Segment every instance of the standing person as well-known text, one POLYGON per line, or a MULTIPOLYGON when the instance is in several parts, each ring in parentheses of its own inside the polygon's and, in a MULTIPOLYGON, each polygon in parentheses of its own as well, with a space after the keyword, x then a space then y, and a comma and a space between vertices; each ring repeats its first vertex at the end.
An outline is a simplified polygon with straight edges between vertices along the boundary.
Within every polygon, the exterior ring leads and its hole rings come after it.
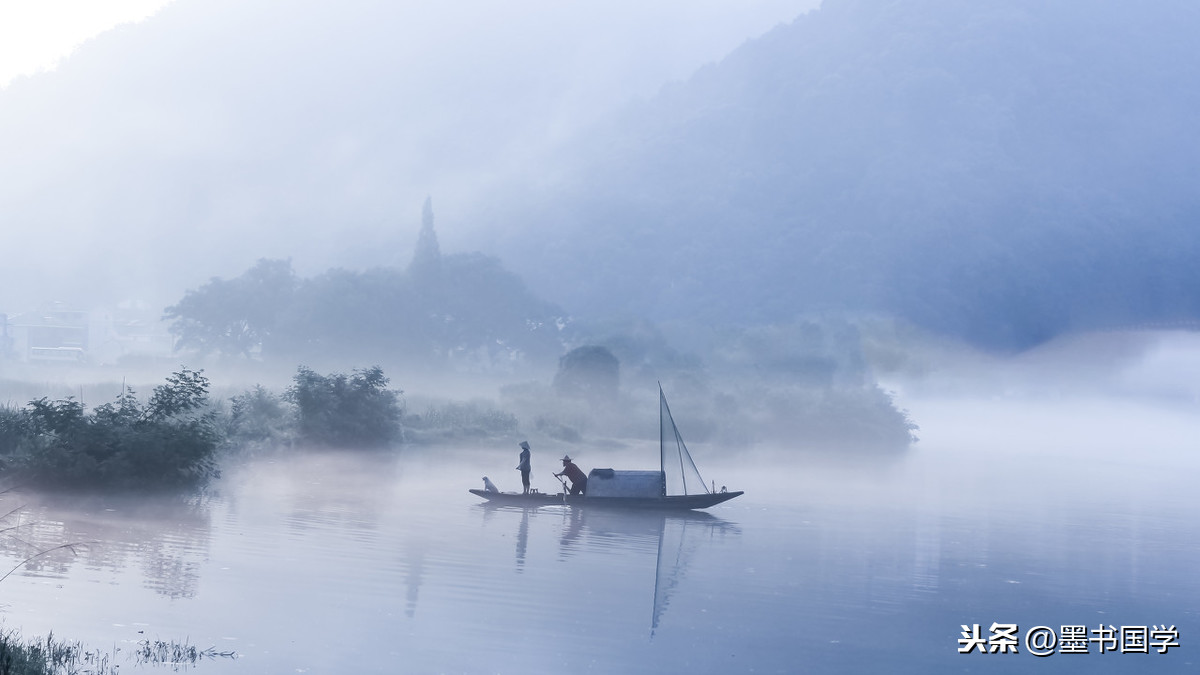
POLYGON ((530 446, 527 441, 523 441, 519 444, 522 449, 519 455, 519 463, 517 468, 521 473, 523 488, 523 494, 529 494, 530 488, 531 459, 530 446))
POLYGON ((572 484, 570 494, 574 495, 579 494, 586 494, 586 489, 587 477, 572 461, 568 454, 562 458, 563 468, 562 472, 554 474, 555 478, 565 475, 571 480, 572 484))

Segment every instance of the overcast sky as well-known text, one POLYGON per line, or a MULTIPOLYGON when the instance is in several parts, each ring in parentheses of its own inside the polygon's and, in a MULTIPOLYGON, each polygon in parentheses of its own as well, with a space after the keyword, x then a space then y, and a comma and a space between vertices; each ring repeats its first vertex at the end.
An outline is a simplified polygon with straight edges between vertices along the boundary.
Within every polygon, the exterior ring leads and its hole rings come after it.
POLYGON ((299 0, 0 0, 0 146, 0 212, 8 227, 4 249, 24 251, 0 271, 0 306, 30 303, 34 294, 58 297, 81 287, 100 290, 80 278, 115 280, 162 292, 170 300, 211 276, 232 276, 262 257, 292 257, 307 272, 335 265, 395 264, 414 240, 422 201, 432 194, 447 250, 470 250, 467 215, 473 199, 498 182, 535 166, 541 153, 635 99, 652 97, 666 83, 683 80, 749 41, 819 5, 819 0, 541 0, 428 2, 299 0), (181 246, 191 254, 185 262, 173 255, 181 246), (310 228, 306 237, 291 236, 298 227, 310 228))
MULTIPOLYGON (((4 87, 16 77, 50 70, 84 41, 120 24, 143 20, 169 4, 168 0, 0 0, 0 87, 4 87)), ((819 4, 818 0, 670 0, 654 3, 641 9, 642 13, 657 17, 679 16, 679 25, 707 42, 713 58, 778 23, 791 20, 797 15, 819 4)), ((522 11, 521 4, 509 4, 507 11, 513 13, 522 11)), ((645 28, 656 29, 662 24, 650 20, 645 28)), ((527 9, 538 9, 539 2, 526 2, 527 9)), ((613 14, 627 9, 615 3, 613 14)), ((692 64, 679 63, 684 69, 692 64)))
POLYGON ((7 85, 13 78, 50 69, 83 41, 119 24, 144 19, 167 4, 168 0, 1 0, 0 5, 0 87, 7 85))

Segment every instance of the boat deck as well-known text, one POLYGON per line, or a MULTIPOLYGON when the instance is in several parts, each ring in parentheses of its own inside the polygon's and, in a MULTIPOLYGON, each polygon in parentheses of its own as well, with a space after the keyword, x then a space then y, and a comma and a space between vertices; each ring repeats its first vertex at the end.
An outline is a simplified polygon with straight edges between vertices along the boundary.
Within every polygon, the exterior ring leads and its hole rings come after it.
POLYGON ((560 505, 619 508, 648 509, 701 509, 716 505, 742 495, 743 491, 698 494, 692 495, 672 495, 654 498, 604 497, 590 497, 583 495, 573 495, 537 493, 526 494, 511 492, 496 492, 479 489, 469 489, 470 493, 494 503, 530 507, 560 505))

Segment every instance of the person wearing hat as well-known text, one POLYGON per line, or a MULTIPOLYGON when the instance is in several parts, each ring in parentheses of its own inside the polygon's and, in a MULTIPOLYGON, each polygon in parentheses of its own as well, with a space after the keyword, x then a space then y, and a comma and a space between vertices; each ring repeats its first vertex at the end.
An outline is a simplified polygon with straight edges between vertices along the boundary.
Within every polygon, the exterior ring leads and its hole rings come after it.
POLYGON ((519 444, 522 449, 519 455, 519 463, 517 468, 521 473, 523 488, 523 494, 528 494, 530 490, 530 477, 531 469, 530 446, 527 441, 523 441, 519 444))
POLYGON ((570 479, 572 484, 570 494, 574 495, 579 494, 586 494, 586 489, 587 477, 572 461, 568 454, 562 458, 563 468, 562 472, 554 474, 555 478, 565 475, 570 479))

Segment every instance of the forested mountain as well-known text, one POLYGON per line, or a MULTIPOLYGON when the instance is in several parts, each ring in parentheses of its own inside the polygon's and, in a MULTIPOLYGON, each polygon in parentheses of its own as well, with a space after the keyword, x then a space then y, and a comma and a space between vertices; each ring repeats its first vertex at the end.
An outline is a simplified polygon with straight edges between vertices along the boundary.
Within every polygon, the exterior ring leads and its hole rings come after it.
POLYGON ((472 223, 462 216, 484 187, 529 169, 543 150, 639 95, 651 95, 666 79, 682 77, 818 0, 779 0, 706 3, 579 0, 575 2, 463 0, 450 4, 369 0, 174 0, 145 22, 120 26, 87 42, 55 69, 0 88, 0 313, 55 300, 76 306, 130 299, 149 305, 167 304, 212 276, 234 277, 261 258, 292 259, 299 274, 311 275, 334 266, 354 269, 405 264, 412 254, 415 207, 432 194, 454 250, 485 250, 470 240, 472 223))
POLYGON ((1065 331, 1200 317, 1200 195, 1192 185, 1200 170, 1200 68, 1200 6, 1184 1, 1129 3, 1110 0, 971 2, 956 1, 826 0, 821 8, 746 44, 732 55, 588 134, 547 164, 547 177, 517 195, 491 222, 504 234, 483 248, 528 261, 525 278, 558 302, 595 311, 630 310, 661 318, 703 323, 768 323, 823 309, 883 311, 985 346, 1020 349, 1065 331))
POLYGON ((959 0, 829 0, 657 93, 645 80, 619 87, 621 76, 645 70, 668 80, 661 58, 641 69, 620 64, 644 58, 650 44, 683 45, 665 15, 647 15, 662 39, 628 39, 632 2, 618 23, 598 1, 567 9, 536 1, 513 14, 481 0, 460 5, 461 13, 427 13, 408 3, 309 3, 177 0, 148 22, 115 30, 84 46, 54 73, 16 81, 0 92, 0 208, 5 264, 0 267, 0 312, 57 299, 79 305, 132 298, 163 307, 211 277, 232 278, 261 259, 292 259, 300 276, 396 267, 412 257, 412 206, 429 193, 440 201, 443 240, 451 249, 495 255, 539 296, 581 317, 621 316, 705 326, 784 325, 824 310, 883 312, 985 346, 1019 349, 1066 331, 1200 317, 1197 169, 1200 135, 1193 118, 1200 102, 1200 8, 1182 0, 1135 3, 1101 0, 966 2, 959 0))

